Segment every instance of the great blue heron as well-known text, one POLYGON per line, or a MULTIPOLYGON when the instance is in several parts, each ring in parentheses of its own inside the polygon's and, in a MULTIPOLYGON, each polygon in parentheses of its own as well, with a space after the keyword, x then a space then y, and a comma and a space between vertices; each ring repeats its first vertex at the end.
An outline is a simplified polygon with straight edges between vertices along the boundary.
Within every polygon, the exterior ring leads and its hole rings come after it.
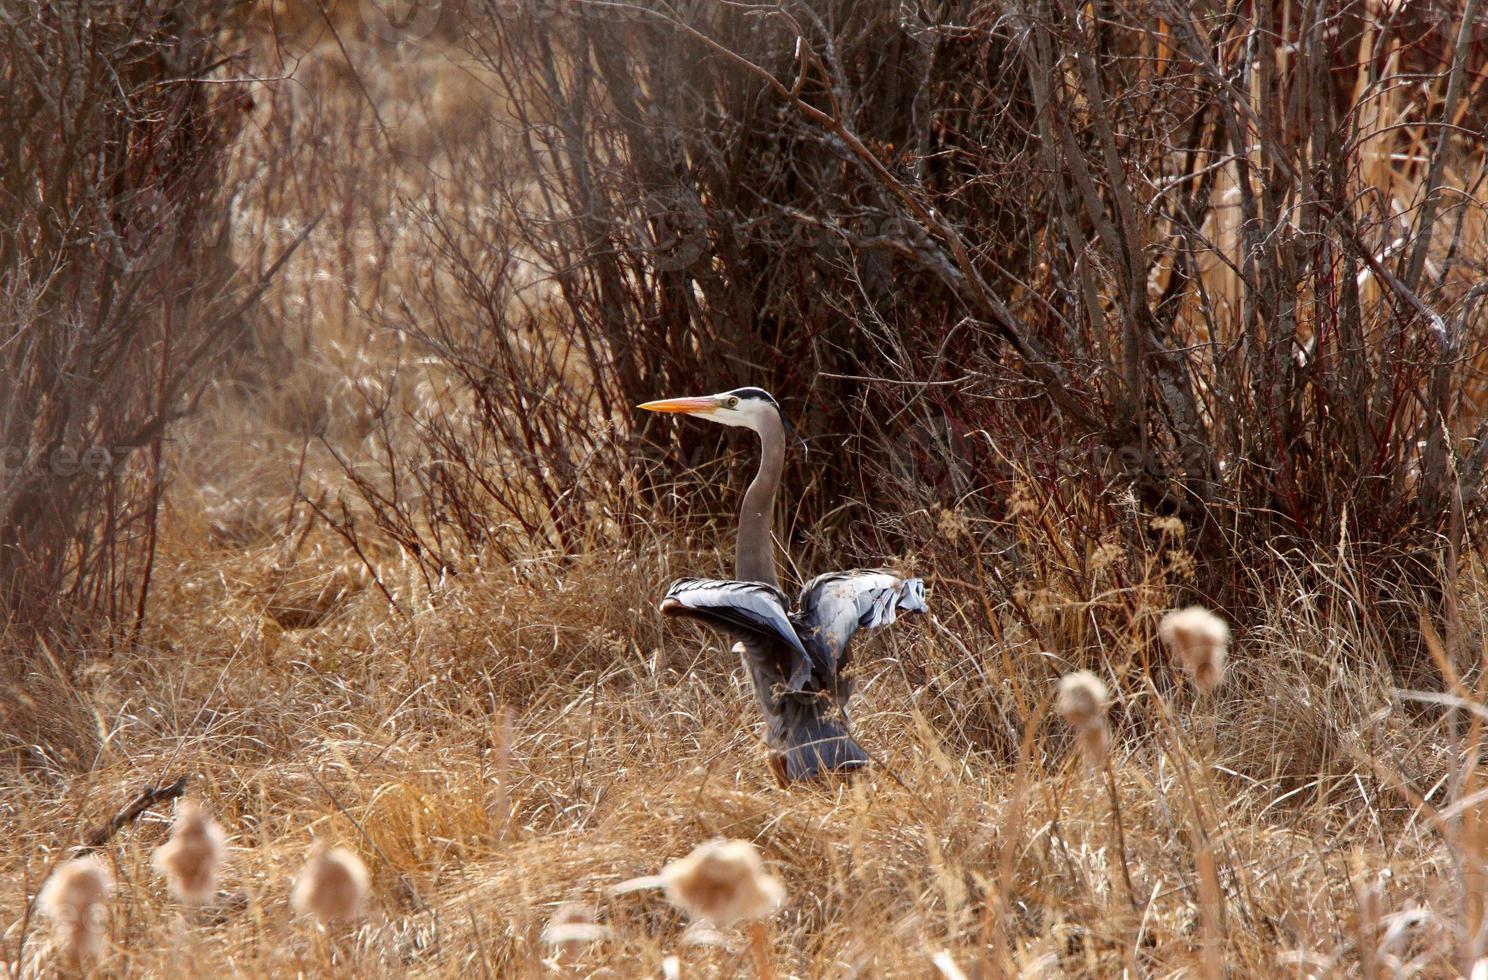
POLYGON ((638 407, 650 411, 688 414, 723 424, 751 429, 760 436, 762 455, 759 471, 743 497, 736 544, 735 580, 682 579, 672 584, 659 606, 662 614, 697 619, 733 637, 766 718, 766 742, 772 750, 771 766, 783 781, 811 778, 825 772, 858 769, 870 760, 844 727, 852 683, 841 676, 850 658, 850 642, 857 629, 891 624, 899 611, 926 612, 923 581, 884 570, 860 570, 826 573, 808 582, 801 591, 797 611, 791 612, 777 576, 772 526, 774 504, 784 464, 786 437, 779 406, 770 394, 753 386, 713 395, 652 401, 638 407))

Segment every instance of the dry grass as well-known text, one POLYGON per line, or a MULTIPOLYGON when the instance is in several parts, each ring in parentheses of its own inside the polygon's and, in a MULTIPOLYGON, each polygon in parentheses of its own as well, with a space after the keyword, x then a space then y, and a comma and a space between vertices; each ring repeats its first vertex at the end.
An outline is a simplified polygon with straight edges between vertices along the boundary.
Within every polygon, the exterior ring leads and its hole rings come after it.
MULTIPOLYGON (((1110 835, 1108 791, 1050 718, 1054 690, 1038 668, 1001 677, 1012 703, 1035 705, 1018 761, 976 751, 950 726, 930 723, 924 703, 952 681, 951 652, 913 625, 863 651, 860 730, 884 765, 856 782, 780 790, 768 774, 741 674, 720 643, 657 633, 649 600, 687 556, 624 552, 577 567, 539 563, 520 579, 500 570, 460 585, 402 622, 367 588, 345 596, 319 625, 290 631, 275 626, 259 592, 227 578, 212 557, 173 561, 147 645, 98 659, 72 682, 36 674, 29 694, 65 721, 72 738, 49 749, 77 761, 19 766, 6 774, 3 907, 12 952, 27 900, 78 832, 110 813, 145 781, 188 772, 232 836, 220 895, 198 914, 180 906, 149 867, 149 852, 167 837, 169 813, 154 813, 107 849, 118 881, 105 960, 110 970, 150 975, 317 973, 335 959, 362 976, 546 975, 544 925, 565 902, 594 903, 610 937, 578 951, 571 969, 653 975, 668 952, 719 967, 748 955, 735 936, 686 947, 685 920, 650 893, 608 897, 608 889, 718 836, 754 840, 790 895, 772 936, 781 975, 923 975, 941 949, 962 965, 1043 974, 1113 975, 1125 966, 1153 976, 1202 966, 1205 949, 1201 855, 1213 855, 1219 954, 1241 975, 1312 962, 1321 976, 1355 974, 1363 940, 1383 962, 1418 958, 1427 975, 1450 975, 1476 887, 1456 875, 1443 835, 1457 825, 1417 805, 1415 792, 1443 799, 1444 736, 1386 687, 1345 673, 1353 639, 1305 619, 1239 627, 1233 678, 1206 704, 1133 678, 1117 688, 1112 760, 1134 895, 1127 895, 1110 835), (290 887, 315 837, 355 849, 373 871, 371 915, 354 935, 323 935, 290 912, 290 887), (906 663, 927 671, 930 685, 907 683, 906 663), (1334 671, 1307 668, 1331 646, 1334 671)), ((1038 656, 1026 646, 1007 651, 1020 662, 1038 656)), ((47 948, 31 937, 28 964, 47 948)))
MULTIPOLYGON (((755 961, 742 933, 693 929, 658 893, 609 891, 719 837, 753 841, 788 897, 769 929, 770 962, 779 976, 922 976, 961 969, 978 976, 1254 975, 1455 976, 1484 953, 1488 816, 1481 810, 1477 715, 1411 700, 1380 651, 1380 619, 1350 586, 1358 572, 1345 557, 1266 584, 1271 606, 1251 622, 1236 622, 1223 684, 1199 698, 1157 636, 1193 562, 1177 526, 1149 553, 1083 545, 1032 478, 1001 521, 973 521, 953 512, 906 518, 941 565, 917 568, 917 554, 890 556, 927 577, 935 621, 907 621, 856 653, 858 735, 881 764, 855 781, 780 789, 769 775, 745 676, 720 640, 663 628, 653 603, 671 576, 723 570, 720 550, 666 524, 607 527, 584 555, 532 552, 510 567, 485 566, 429 590, 412 561, 376 538, 365 563, 308 506, 346 490, 330 448, 356 456, 376 420, 364 392, 379 385, 414 412, 447 382, 380 332, 380 304, 419 271, 401 243, 354 250, 364 218, 386 231, 388 200, 362 197, 352 178, 405 182, 435 178, 389 160, 413 156, 439 169, 439 142, 420 128, 387 157, 338 161, 304 151, 323 181, 299 200, 267 176, 250 195, 263 236, 295 232, 327 196, 345 207, 317 230, 268 304, 265 358, 281 366, 215 390, 182 439, 162 532, 151 615, 138 642, 95 652, 74 672, 39 651, 1 700, 0 964, 19 977, 45 974, 53 956, 31 906, 43 882, 81 836, 148 783, 184 775, 229 836, 218 894, 198 910, 175 902, 149 857, 168 837, 170 813, 152 812, 103 849, 116 881, 100 968, 107 976, 656 976, 675 954, 685 975, 749 975, 755 961), (293 913, 290 890, 316 840, 354 850, 373 877, 364 917, 326 930, 293 913), (1054 710, 1058 677, 1094 665, 1110 692, 1109 769, 1086 765, 1054 710), (1023 557, 1005 601, 943 559, 1010 541, 1023 557), (543 937, 552 921, 604 926, 558 948, 543 937)), ((1457 588, 1453 631, 1440 639, 1439 689, 1480 701, 1472 665, 1488 616, 1481 566, 1467 559, 1457 588)), ((350 79, 338 48, 321 38, 297 64, 299 112, 323 113, 315 72, 350 79)), ((438 113, 460 115, 450 53, 431 48, 396 70, 437 82, 438 113)), ((256 153, 298 145, 265 98, 256 153)), ((336 124, 372 126, 343 88, 336 124)), ((402 118, 391 95, 378 106, 385 122, 402 118)))

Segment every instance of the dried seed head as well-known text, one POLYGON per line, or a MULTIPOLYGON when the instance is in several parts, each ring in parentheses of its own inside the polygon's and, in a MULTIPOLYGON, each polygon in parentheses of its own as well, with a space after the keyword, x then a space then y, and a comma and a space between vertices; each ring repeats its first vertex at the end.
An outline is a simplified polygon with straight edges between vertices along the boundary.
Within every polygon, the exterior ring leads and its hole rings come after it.
POLYGON ((597 922, 596 910, 593 905, 577 902, 569 902, 559 907, 544 928, 543 940, 555 949, 560 961, 566 961, 577 957, 587 945, 610 938, 610 930, 597 922))
POLYGON ((359 914, 369 888, 370 876, 364 863, 354 852, 342 847, 329 848, 322 842, 317 842, 312 848, 309 859, 295 883, 291 896, 292 907, 298 912, 312 914, 322 925, 352 920, 359 914))
POLYGON ((169 841, 154 851, 152 862, 157 872, 165 876, 172 893, 182 902, 191 905, 201 905, 216 892, 217 871, 225 854, 225 833, 202 807, 192 801, 184 801, 179 805, 169 841))
POLYGON ((718 839, 701 844, 685 857, 669 863, 661 871, 660 878, 668 899, 692 918, 704 920, 720 927, 729 927, 738 922, 762 918, 771 914, 783 903, 785 892, 780 881, 767 873, 755 846, 748 841, 718 839))
POLYGON ((1109 749, 1109 731, 1106 714, 1109 696, 1106 686, 1097 676, 1088 671, 1078 671, 1061 678, 1056 699, 1056 709, 1079 737, 1084 750, 1091 759, 1097 761, 1104 758, 1109 749))
POLYGON ((1180 518, 1170 516, 1164 517, 1159 516, 1152 519, 1149 523, 1149 527, 1176 540, 1182 540, 1186 534, 1186 527, 1180 518))
POLYGON ((1209 693, 1223 682, 1229 637, 1229 628, 1225 622, 1209 610, 1197 605, 1166 614, 1159 626, 1159 635, 1168 646, 1200 692, 1209 693))
POLYGON ((1126 559, 1126 548, 1118 541, 1108 541, 1099 545, 1092 553, 1087 564, 1091 571, 1098 571, 1121 562, 1126 559))
POLYGON ((1104 719, 1108 694, 1107 688, 1101 680, 1089 671, 1079 671, 1064 676, 1059 684, 1056 708, 1069 725, 1079 731, 1100 723, 1104 719))
POLYGON ((937 521, 937 531, 944 539, 953 542, 971 537, 971 523, 965 514, 959 510, 943 508, 939 510, 937 521))
POLYGON ((96 959, 102 950, 107 903, 112 891, 113 882, 111 873, 98 857, 91 855, 68 861, 57 867, 38 895, 38 908, 51 922, 61 957, 70 968, 79 969, 96 959))

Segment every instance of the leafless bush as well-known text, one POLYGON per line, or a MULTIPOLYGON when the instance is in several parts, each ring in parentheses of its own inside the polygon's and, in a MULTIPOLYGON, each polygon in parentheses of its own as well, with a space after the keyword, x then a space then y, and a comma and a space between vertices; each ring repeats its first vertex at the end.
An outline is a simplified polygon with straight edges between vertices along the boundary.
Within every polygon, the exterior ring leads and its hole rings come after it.
MULTIPOLYGON (((1204 592, 1237 595, 1236 555, 1315 554, 1344 542, 1388 589, 1436 574, 1431 555, 1483 507, 1488 448, 1481 407, 1483 167, 1477 92, 1485 75, 1472 6, 1448 25, 1388 8, 1142 4, 1088 9, 1062 3, 894 5, 806 2, 769 6, 576 2, 487 6, 470 39, 513 111, 509 140, 524 156, 529 178, 506 203, 504 245, 551 277, 556 299, 547 312, 586 354, 596 405, 622 407, 658 392, 710 390, 748 381, 772 387, 830 451, 794 474, 804 515, 826 514, 846 491, 863 500, 909 490, 909 504, 963 506, 985 516, 1004 517, 998 502, 1025 474, 1084 486, 1140 535, 1154 515, 1181 519, 1200 558, 1204 592)), ((492 363, 520 370, 520 360, 486 345, 492 363)))
MULTIPOLYGON (((1026 605, 1021 569, 1054 563, 1069 584, 1098 582, 1093 554, 1131 555, 1127 578, 1229 604, 1258 602, 1247 568, 1284 559, 1290 568, 1345 549, 1386 621, 1398 596, 1438 592, 1473 516, 1483 513, 1488 450, 1484 419, 1484 163, 1475 5, 1448 24, 1387 7, 1005 4, 878 5, 818 0, 763 6, 575 1, 472 5, 465 39, 489 96, 490 116, 444 150, 450 178, 409 197, 426 245, 428 277, 377 308, 452 383, 423 400, 411 444, 385 429, 372 470, 347 460, 373 516, 434 574, 534 539, 558 554, 581 548, 635 499, 615 486, 665 492, 636 460, 660 433, 628 407, 656 395, 761 383, 778 394, 817 452, 790 473, 795 554, 811 567, 826 546, 977 564, 962 580, 996 593, 981 614, 1026 605), (1023 486, 1038 503, 1047 536, 1029 539, 1008 505, 1023 486), (943 514, 991 532, 970 537, 936 533, 943 514)), ((718 457, 716 430, 679 428, 684 462, 718 457)), ((693 515, 726 511, 721 479, 699 482, 693 515)))
MULTIPOLYGON (((424 246, 438 273, 411 284, 391 320, 394 328, 415 340, 425 359, 409 412, 413 438, 400 438, 387 404, 400 380, 386 386, 371 413, 379 421, 370 441, 377 449, 374 468, 343 457, 345 468, 381 529, 417 558, 428 576, 467 571, 476 560, 508 564, 536 552, 575 555, 597 540, 612 540, 629 507, 627 466, 610 426, 595 420, 612 414, 612 384, 592 338, 563 318, 551 316, 552 302, 542 285, 529 281, 509 229, 484 201, 450 200, 419 214, 424 246), (399 460, 399 448, 413 444, 417 453, 399 460)), ((486 159, 467 187, 511 179, 494 159, 486 159)), ((333 523, 351 540, 357 532, 349 511, 333 523)))
POLYGON ((5 307, 0 335, 0 444, 5 474, 0 483, 0 618, 30 629, 48 624, 64 608, 124 625, 141 613, 147 593, 168 428, 189 409, 225 346, 239 328, 249 291, 238 289, 224 250, 227 217, 221 179, 224 157, 241 121, 240 89, 208 78, 225 60, 214 43, 213 8, 158 0, 144 2, 60 1, 5 5, 0 21, 0 293, 5 307))

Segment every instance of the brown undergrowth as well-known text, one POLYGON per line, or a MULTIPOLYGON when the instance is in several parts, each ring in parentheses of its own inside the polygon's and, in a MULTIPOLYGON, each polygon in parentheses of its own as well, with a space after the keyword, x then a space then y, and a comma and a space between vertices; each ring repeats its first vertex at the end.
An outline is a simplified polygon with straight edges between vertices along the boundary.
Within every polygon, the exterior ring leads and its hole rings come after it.
MULTIPOLYGON (((790 894, 773 936, 777 966, 788 975, 923 974, 942 949, 963 965, 1032 975, 1162 973, 1205 966, 1205 902, 1213 904, 1217 955, 1243 975, 1286 965, 1323 975, 1353 973, 1362 952, 1445 976, 1471 942, 1466 917, 1479 895, 1453 859, 1474 841, 1470 792, 1456 815, 1441 806, 1474 780, 1452 749, 1447 721, 1392 686, 1361 625, 1330 613, 1344 597, 1283 592, 1264 621, 1235 624, 1230 676, 1212 695, 1198 696, 1156 641, 1156 623, 1171 594, 1158 564, 1097 630, 1110 649, 1113 784, 1123 816, 1129 893, 1111 841, 1108 791, 1051 715, 1054 681, 1087 646, 1092 597, 1037 569, 995 617, 1009 624, 1000 637, 969 628, 986 596, 928 565, 934 620, 906 621, 859 652, 857 731, 881 764, 856 782, 780 790, 768 775, 743 675, 719 641, 662 629, 653 601, 671 575, 719 568, 724 557, 684 545, 676 531, 579 559, 536 554, 522 567, 481 569, 393 613, 379 591, 345 571, 353 558, 325 528, 311 527, 288 568, 277 544, 250 551, 213 547, 209 531, 186 523, 167 536, 158 615, 141 645, 94 658, 78 674, 51 674, 40 661, 24 692, 38 738, 7 774, 5 908, 19 910, 80 831, 132 795, 140 782, 186 773, 232 835, 222 894, 201 913, 186 915, 149 867, 149 851, 168 834, 168 813, 152 814, 105 850, 117 880, 105 962, 111 970, 158 974, 316 972, 334 961, 358 975, 546 975, 543 925, 566 902, 596 903, 608 936, 563 968, 648 975, 669 952, 716 970, 744 956, 723 938, 692 946, 681 919, 653 896, 606 891, 715 836, 753 839, 790 894), (373 870, 373 916, 351 935, 326 938, 290 914, 288 890, 314 836, 352 846, 373 870), (316 623, 285 625, 275 608, 324 605, 316 623)), ((27 964, 48 955, 39 932, 25 943, 27 964)), ((24 937, 13 915, 6 948, 24 937)))

